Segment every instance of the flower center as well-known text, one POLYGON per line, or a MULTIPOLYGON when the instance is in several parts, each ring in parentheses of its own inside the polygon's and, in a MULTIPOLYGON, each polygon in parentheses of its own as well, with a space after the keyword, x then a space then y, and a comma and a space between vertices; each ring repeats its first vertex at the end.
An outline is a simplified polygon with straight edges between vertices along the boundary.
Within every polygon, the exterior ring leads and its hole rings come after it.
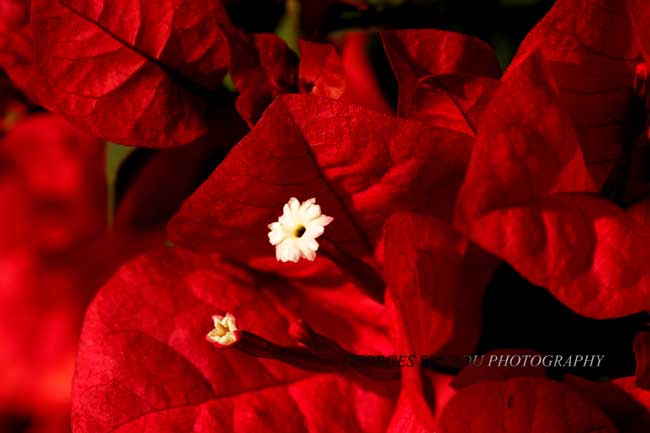
POLYGON ((234 316, 228 313, 224 316, 215 315, 212 317, 214 328, 206 337, 208 341, 212 342, 224 347, 229 346, 237 342, 239 338, 239 333, 234 316))
POLYGON ((303 236, 306 231, 306 227, 303 225, 299 225, 296 229, 294 235, 296 236, 294 237, 300 238, 303 236))

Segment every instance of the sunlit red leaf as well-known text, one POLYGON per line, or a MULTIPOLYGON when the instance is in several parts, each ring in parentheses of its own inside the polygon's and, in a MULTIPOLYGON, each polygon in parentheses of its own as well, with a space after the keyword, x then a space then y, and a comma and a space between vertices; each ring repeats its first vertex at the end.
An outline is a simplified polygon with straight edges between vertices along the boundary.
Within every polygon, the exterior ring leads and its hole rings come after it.
POLYGON ((468 241, 450 225, 435 218, 413 214, 395 214, 385 224, 385 274, 392 301, 405 322, 406 333, 393 337, 397 353, 414 353, 426 356, 435 355, 455 355, 459 358, 475 350, 481 331, 481 308, 484 290, 497 264, 497 260, 468 241))
POLYGON ((44 87, 35 89, 36 97, 43 105, 62 114, 72 122, 97 135, 120 143, 157 147, 167 147, 191 142, 207 130, 210 119, 209 94, 220 86, 230 59, 230 50, 222 27, 228 26, 228 19, 219 2, 192 0, 177 4, 153 2, 93 2, 78 0, 55 2, 37 0, 32 3, 32 29, 36 80, 41 80, 44 87))
POLYGON ((533 55, 506 75, 503 85, 490 105, 490 113, 482 124, 466 180, 460 195, 457 211, 458 221, 476 242, 506 260, 534 284, 546 287, 565 304, 579 313, 600 318, 620 316, 647 309, 650 275, 647 271, 648 201, 641 202, 626 212, 607 200, 592 195, 593 187, 582 159, 581 152, 570 123, 555 100, 554 93, 548 86, 553 80, 536 66, 537 56, 533 55))
POLYGON ((210 329, 211 314, 229 312, 235 315, 239 327, 279 344, 292 345, 287 329, 292 320, 307 316, 317 330, 325 331, 350 349, 385 353, 387 341, 382 337, 384 322, 382 306, 362 296, 350 285, 329 286, 321 279, 321 286, 298 279, 284 280, 250 272, 244 266, 224 264, 215 255, 198 255, 177 247, 144 255, 123 267, 101 291, 87 313, 77 367, 74 392, 73 425, 76 433, 134 432, 149 428, 187 432, 207 429, 211 431, 366 432, 383 432, 390 416, 391 399, 380 391, 365 388, 333 373, 314 373, 298 369, 277 361, 252 357, 236 350, 218 350, 203 338, 210 329), (336 299, 347 299, 343 305, 336 299))
POLYGON ((471 144, 470 137, 423 123, 392 118, 363 108, 334 101, 328 98, 303 95, 281 97, 271 106, 249 135, 237 145, 212 175, 184 205, 179 213, 171 222, 168 230, 173 241, 205 250, 218 251, 228 256, 248 260, 252 258, 273 258, 273 250, 267 239, 268 224, 278 219, 283 205, 292 196, 304 200, 314 197, 325 214, 336 218, 327 228, 325 236, 339 251, 352 257, 371 256, 377 247, 385 219, 394 211, 422 209, 447 219, 464 171, 471 144))
POLYGON ((433 431, 436 427, 436 418, 453 391, 449 387, 449 377, 439 374, 426 375, 420 362, 454 357, 461 361, 466 353, 474 352, 480 334, 481 308, 483 291, 496 264, 496 260, 470 243, 450 225, 432 217, 409 213, 398 213, 389 218, 385 225, 385 272, 387 283, 386 305, 391 324, 391 332, 395 353, 414 357, 416 364, 402 369, 402 395, 388 431, 433 431))
POLYGON ((557 2, 551 10, 525 39, 513 61, 513 66, 537 49, 551 69, 562 99, 563 106, 570 114, 576 126, 581 148, 586 162, 598 186, 603 184, 621 155, 629 126, 629 117, 633 95, 632 91, 636 66, 642 60, 638 36, 635 32, 625 7, 625 2, 614 0, 562 0, 557 2))

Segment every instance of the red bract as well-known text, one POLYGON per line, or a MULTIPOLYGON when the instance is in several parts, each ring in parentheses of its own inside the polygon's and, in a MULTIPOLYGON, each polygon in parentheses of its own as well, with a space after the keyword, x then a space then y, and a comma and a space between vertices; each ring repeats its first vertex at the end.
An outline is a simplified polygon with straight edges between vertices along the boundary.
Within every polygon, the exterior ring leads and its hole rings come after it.
POLYGON ((436 30, 404 30, 382 32, 382 40, 399 84, 399 104, 398 111, 401 116, 433 121, 459 131, 474 135, 479 118, 497 85, 500 70, 495 54, 489 46, 480 40, 461 34, 436 30))
MULTIPOLYGON (((470 342, 460 339, 475 334, 476 312, 471 308, 455 311, 448 299, 463 292, 469 305, 477 305, 480 297, 479 278, 460 278, 469 262, 463 239, 447 224, 417 215, 401 215, 389 221, 386 254, 387 268, 405 265, 401 253, 407 253, 406 263, 417 268, 418 276, 433 264, 442 286, 429 279, 418 280, 417 295, 411 297, 413 280, 397 281, 391 291, 400 304, 390 304, 388 314, 381 305, 362 293, 326 258, 295 265, 301 270, 290 277, 256 270, 246 265, 231 263, 214 254, 197 254, 178 246, 151 253, 130 262, 102 289, 87 314, 77 366, 73 419, 75 432, 139 431, 146 427, 192 431, 208 428, 217 431, 319 431, 384 432, 391 416, 397 366, 385 368, 350 353, 385 355, 404 350, 418 358, 437 355, 440 348, 469 348, 470 342), (211 314, 228 311, 237 319, 239 337, 232 347, 220 346, 221 351, 204 341, 211 314), (398 226, 406 228, 409 240, 414 236, 414 223, 427 233, 426 238, 440 239, 435 245, 403 243, 396 239, 398 226), (392 349, 386 338, 386 324, 390 322, 394 341, 392 349), (430 314, 438 314, 443 320, 426 321, 430 314), (313 329, 302 322, 303 317, 313 325, 313 329), (310 352, 295 346, 294 340, 310 352), (460 328, 466 332, 448 332, 460 328)), ((420 431, 452 394, 446 375, 423 376, 420 367, 414 364, 404 374, 403 393, 387 431, 420 431), (434 401, 423 395, 431 386, 435 388, 434 401)))
MULTIPOLYGON (((500 426, 506 431, 561 431, 574 432, 609 431, 621 433, 644 433, 650 426, 650 414, 647 410, 648 399, 650 394, 635 387, 631 377, 609 381, 593 382, 567 374, 561 382, 547 379, 545 368, 496 368, 485 363, 480 367, 469 367, 463 370, 452 383, 457 392, 443 412, 440 422, 445 433, 460 432, 489 432, 500 426)), ((494 354, 531 353, 530 351, 496 351, 494 354)))
POLYGON ((299 88, 302 93, 310 93, 356 104, 381 112, 388 113, 392 111, 381 92, 376 76, 369 61, 367 51, 369 40, 369 34, 363 33, 348 33, 342 41, 339 53, 334 45, 328 44, 321 44, 304 41, 300 42, 301 55, 299 73, 299 88))
POLYGON ((373 65, 371 58, 371 52, 372 34, 359 32, 347 32, 342 42, 341 53, 341 60, 346 73, 347 91, 344 98, 351 103, 355 103, 380 112, 393 114, 394 110, 386 100, 385 96, 380 86, 378 74, 373 65))
POLYGON ((348 348, 384 354, 388 344, 383 335, 384 316, 380 305, 365 297, 349 284, 341 284, 340 276, 333 272, 328 280, 320 279, 317 285, 305 278, 284 279, 251 271, 245 266, 227 264, 214 255, 198 255, 178 247, 145 255, 123 267, 102 290, 87 313, 77 367, 73 413, 74 430, 78 433, 121 432, 138 432, 144 429, 187 431, 208 430, 212 431, 363 432, 383 432, 391 404, 386 385, 373 389, 332 373, 304 371, 274 360, 251 357, 236 350, 218 350, 203 339, 210 326, 209 317, 216 312, 232 312, 237 319, 239 327, 278 344, 288 345, 292 342, 286 330, 295 318, 308 317, 314 327, 334 337, 348 348))
MULTIPOLYGON (((469 154, 472 137, 422 122, 393 118, 362 107, 311 95, 296 95, 277 98, 253 129, 230 153, 205 183, 187 201, 167 229, 176 247, 138 259, 123 268, 101 292, 87 315, 75 387, 75 429, 79 432, 136 431, 147 425, 163 429, 220 428, 229 432, 242 424, 257 431, 280 429, 284 431, 383 431, 391 415, 391 400, 380 396, 396 387, 377 382, 360 398, 339 395, 358 386, 347 380, 358 375, 396 379, 400 370, 374 364, 352 353, 384 356, 403 349, 418 355, 454 354, 474 348, 478 334, 478 305, 494 261, 462 238, 447 222, 433 218, 436 214, 447 219, 469 154), (325 230, 316 260, 278 264, 266 233, 292 195, 304 199, 315 197, 323 213, 334 218, 325 230), (211 314, 231 312, 236 317, 240 336, 231 350, 217 350, 203 340, 211 314), (387 312, 375 299, 383 297, 385 286, 381 264, 382 258, 402 312, 391 307, 390 322, 396 326, 394 347, 386 339, 387 312), (383 252, 383 226, 389 216, 403 209, 428 215, 404 214, 389 222, 383 252), (485 272, 464 275, 466 268, 482 265, 485 272), (400 276, 397 269, 408 265, 414 272, 400 276), (455 307, 456 293, 463 293, 463 306, 455 307), (314 406, 316 392, 324 406, 314 406), (437 270, 435 280, 429 272, 431 265, 437 270), (273 411, 257 409, 267 404, 273 411), (439 316, 428 322, 428 313, 439 316), (201 252, 184 250, 187 245, 201 252)), ((419 379, 420 367, 405 376, 403 402, 390 424, 394 431, 410 421, 415 428, 449 396, 448 378, 419 379), (445 390, 433 403, 422 393, 433 385, 445 390)))
POLYGON ((617 430, 605 413, 578 392, 563 384, 545 379, 537 378, 516 378, 505 381, 490 381, 478 383, 462 389, 453 397, 444 410, 440 423, 442 430, 446 433, 478 433, 500 431, 507 433, 514 432, 529 432, 588 433, 595 431, 613 433, 617 430))
POLYGON ((250 134, 236 146, 213 174, 185 204, 168 228, 173 241, 248 261, 256 257, 268 257, 272 249, 267 240, 267 224, 277 220, 283 205, 292 196, 305 200, 314 196, 326 214, 335 217, 336 223, 327 228, 327 238, 340 252, 353 257, 370 257, 378 246, 384 221, 392 213, 399 210, 422 210, 448 219, 451 206, 464 171, 471 144, 471 137, 420 122, 396 119, 363 108, 313 96, 298 95, 282 97, 270 107, 250 134))
POLYGON ((347 88, 345 72, 341 59, 334 46, 330 44, 323 44, 304 41, 300 40, 300 46, 301 56, 299 68, 299 87, 301 92, 338 99, 343 95, 347 88))
POLYGON ((435 218, 414 214, 394 214, 385 225, 385 270, 390 299, 399 316, 405 321, 406 331, 394 337, 394 345, 398 353, 438 354, 461 357, 475 350, 479 338, 483 292, 497 264, 494 258, 467 240, 450 225, 435 218), (402 341, 406 336, 411 340, 402 341))
MULTIPOLYGON (((496 261, 489 255, 468 242, 448 224, 434 218, 413 214, 396 214, 389 219, 385 226, 385 272, 388 289, 386 303, 389 314, 394 348, 396 353, 415 355, 418 360, 426 360, 436 367, 447 358, 459 360, 476 349, 480 332, 481 306, 484 289, 496 266, 496 261)), ((449 377, 439 374, 425 375, 424 370, 417 367, 404 369, 402 373, 402 394, 389 431, 433 431, 437 428, 435 419, 452 393, 448 386, 449 377)))
POLYGON ((150 1, 135 4, 128 2, 93 2, 78 0, 55 2, 37 0, 32 3, 31 30, 34 36, 34 79, 43 83, 31 83, 40 102, 87 130, 102 137, 125 144, 165 147, 191 142, 206 131, 209 120, 209 102, 204 95, 220 86, 228 64, 230 51, 223 29, 229 22, 219 2, 192 0, 173 5, 150 1))
POLYGON ((585 164, 570 120, 560 107, 549 75, 537 55, 533 54, 508 72, 482 123, 467 177, 459 198, 457 220, 467 233, 482 246, 505 259, 534 284, 546 287, 568 306, 580 313, 596 317, 613 317, 628 314, 648 308, 647 299, 649 285, 646 250, 648 202, 643 201, 626 212, 604 199, 579 192, 593 192, 594 188, 585 164))
POLYGON ((240 95, 237 100, 237 109, 251 127, 260 117, 269 104, 279 95, 295 92, 297 87, 297 68, 298 60, 296 55, 286 44, 283 40, 272 34, 262 34, 249 37, 240 33, 237 38, 231 37, 233 54, 230 72, 234 83, 240 95))
MULTIPOLYGON (((633 98, 632 88, 637 64, 643 61, 638 33, 634 30, 623 1, 611 0, 598 1, 582 0, 562 0, 557 2, 549 13, 531 32, 521 46, 513 62, 513 66, 538 49, 542 56, 549 64, 562 99, 563 106, 570 114, 575 123, 581 148, 587 165, 598 187, 606 181, 618 160, 622 158, 626 141, 630 140, 629 132, 633 98)), ((633 16, 643 19, 643 14, 638 11, 631 11, 633 16)))

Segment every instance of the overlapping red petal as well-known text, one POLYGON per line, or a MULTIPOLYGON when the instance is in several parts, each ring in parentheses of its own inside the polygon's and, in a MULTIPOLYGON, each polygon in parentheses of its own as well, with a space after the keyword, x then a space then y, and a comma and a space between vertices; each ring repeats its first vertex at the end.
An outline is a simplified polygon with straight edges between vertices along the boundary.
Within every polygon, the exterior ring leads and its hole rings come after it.
MULTIPOLYGON (((640 36, 634 29, 624 1, 610 0, 562 0, 557 2, 551 10, 525 39, 513 61, 513 66, 523 60, 532 52, 538 50, 550 67, 565 109, 569 112, 575 123, 580 144, 587 165, 597 185, 602 185, 607 179, 623 152, 629 127, 629 118, 633 96, 632 92, 636 66, 643 61, 640 43, 640 36)), ((632 16, 639 16, 633 10, 632 16)))
POLYGON ((40 103, 63 115, 74 123, 97 135, 120 143, 153 147, 167 147, 191 142, 207 130, 210 118, 209 101, 204 95, 220 86, 229 61, 229 48, 223 28, 228 25, 228 19, 219 2, 192 0, 173 5, 156 2, 99 2, 75 1, 54 2, 32 1, 31 32, 38 36, 33 38, 34 78, 28 85, 40 103))
POLYGON ((243 266, 227 264, 214 255, 200 255, 177 247, 146 254, 123 267, 101 291, 87 313, 75 379, 74 428, 76 432, 141 431, 146 428, 191 432, 204 429, 213 431, 384 432, 392 403, 386 388, 370 389, 335 374, 306 372, 273 360, 258 359, 234 350, 217 350, 204 340, 213 313, 232 312, 235 316, 239 327, 280 344, 292 344, 287 331, 291 320, 307 316, 315 329, 334 337, 348 348, 365 351, 387 350, 381 305, 360 295, 351 285, 315 286, 299 279, 284 280, 253 272, 243 266))
POLYGON ((302 93, 311 93, 315 95, 324 96, 358 105, 384 113, 392 113, 392 109, 386 100, 379 86, 376 74, 369 59, 368 48, 370 40, 370 33, 352 32, 346 34, 337 50, 336 45, 301 41, 301 55, 299 73, 299 88, 302 93))
POLYGON ((489 108, 490 114, 484 118, 457 209, 457 221, 471 237, 484 247, 505 259, 534 284, 546 287, 564 303, 579 313, 601 318, 619 316, 646 309, 648 284, 646 244, 647 201, 640 202, 626 212, 604 198, 597 197, 571 122, 558 102, 552 79, 537 54, 533 54, 509 71, 489 108))
POLYGON ((586 433, 595 431, 611 433, 617 432, 616 428, 604 412, 587 398, 567 385, 541 378, 517 378, 504 381, 490 381, 478 383, 462 389, 450 400, 443 413, 440 422, 442 431, 449 433, 478 433, 500 431, 507 432, 529 432, 586 433))
POLYGON ((399 115, 406 117, 433 121, 459 131, 474 135, 477 123, 486 105, 496 88, 500 74, 500 68, 492 48, 481 40, 458 33, 436 30, 399 30, 381 32, 383 43, 399 84, 399 115))
POLYGON ((388 216, 397 210, 423 210, 447 219, 469 156, 471 137, 420 122, 397 119, 355 106, 316 96, 297 95, 281 97, 272 105, 249 135, 236 146, 213 174, 185 204, 168 228, 171 239, 175 242, 248 260, 257 257, 269 257, 272 248, 267 239, 267 225, 277 219, 285 202, 293 196, 303 200, 314 197, 325 213, 336 219, 327 229, 326 237, 341 251, 355 257, 369 256, 375 252, 381 237, 382 225, 388 216))

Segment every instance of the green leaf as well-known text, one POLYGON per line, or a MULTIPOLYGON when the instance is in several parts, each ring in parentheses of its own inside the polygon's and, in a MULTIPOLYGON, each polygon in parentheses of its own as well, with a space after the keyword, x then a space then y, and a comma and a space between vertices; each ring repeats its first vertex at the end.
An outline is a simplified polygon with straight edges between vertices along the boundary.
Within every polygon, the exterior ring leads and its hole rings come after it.
POLYGON ((108 195, 108 223, 109 227, 112 225, 116 208, 116 197, 115 190, 117 177, 122 163, 135 149, 134 147, 129 147, 110 142, 106 142, 106 148, 105 167, 108 195))

